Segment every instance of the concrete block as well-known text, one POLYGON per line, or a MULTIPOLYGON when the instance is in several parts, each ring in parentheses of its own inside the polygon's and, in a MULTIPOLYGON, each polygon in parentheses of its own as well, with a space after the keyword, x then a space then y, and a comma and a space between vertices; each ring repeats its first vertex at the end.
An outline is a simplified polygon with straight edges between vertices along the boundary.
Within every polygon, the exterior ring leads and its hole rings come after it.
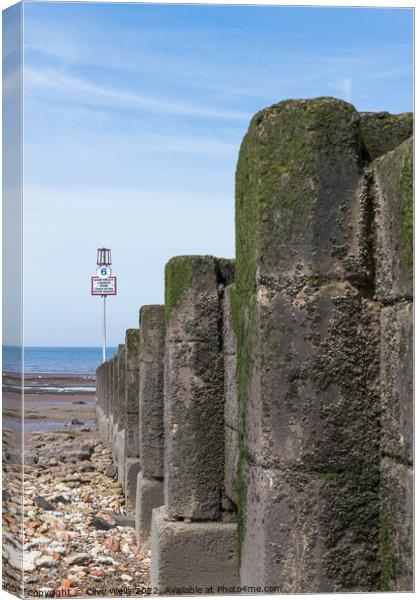
POLYGON ((208 344, 197 342, 168 342, 166 350, 165 378, 165 502, 168 512, 171 516, 195 519, 217 519, 220 514, 220 500, 224 476, 223 374, 223 356, 210 339, 208 344))
POLYGON ((113 383, 112 406, 112 411, 114 418, 114 424, 119 425, 118 421, 119 417, 119 412, 118 405, 119 407, 118 384, 118 355, 116 352, 114 355, 112 368, 113 372, 113 383))
POLYGON ((235 284, 232 284, 224 288, 223 302, 222 300, 223 318, 223 343, 224 353, 228 355, 236 355, 236 339, 234 323, 232 311, 232 291, 235 284))
POLYGON ((164 307, 160 305, 149 305, 141 308, 140 315, 139 370, 139 445, 143 476, 147 478, 163 478, 164 430, 163 422, 164 418, 163 382, 164 376, 163 372, 165 332, 164 307))
POLYGON ((166 336, 171 342, 184 341, 205 343, 209 340, 218 339, 221 322, 220 304, 218 290, 219 281, 217 277, 218 263, 216 258, 209 256, 180 256, 171 259, 167 264, 165 270, 165 319, 167 327, 166 336))
POLYGON ((125 479, 124 484, 125 500, 125 504, 127 513, 132 514, 135 512, 136 504, 137 482, 137 477, 140 470, 140 462, 138 458, 125 458, 125 470, 124 475, 125 479))
POLYGON ((237 504, 237 476, 239 452, 238 437, 238 431, 228 426, 225 426, 225 475, 224 479, 225 493, 230 500, 236 504, 237 504))
POLYGON ((222 320, 221 302, 219 296, 218 263, 214 257, 176 257, 166 265, 165 312, 167 319, 165 361, 164 399, 165 407, 165 505, 170 516, 197 519, 217 519, 220 514, 220 500, 223 487, 224 471, 224 376, 221 332, 222 320))
POLYGON ((375 160, 373 166, 377 188, 375 219, 376 237, 376 295, 379 300, 389 302, 398 299, 412 298, 413 294, 413 139, 404 142, 395 150, 375 160))
POLYGON ((247 449, 257 463, 276 468, 304 467, 311 470, 370 468, 378 462, 380 432, 379 361, 379 308, 377 304, 361 297, 349 283, 338 282, 318 286, 307 286, 296 295, 259 288, 257 301, 258 327, 254 333, 256 342, 250 345, 253 370, 247 383, 244 437, 247 449))
POLYGON ((114 424, 115 440, 115 459, 118 469, 118 480, 124 487, 125 483, 126 460, 125 453, 125 431, 119 428, 119 424, 114 424))
POLYGON ((234 284, 225 288, 223 300, 223 337, 224 359, 224 381, 225 423, 231 427, 237 429, 239 428, 239 419, 236 376, 236 338, 232 312, 232 308, 234 284))
POLYGON ((139 321, 140 319, 140 340, 139 351, 142 362, 160 362, 162 359, 162 354, 164 349, 165 333, 165 326, 164 305, 146 305, 140 308, 139 321))
POLYGON ((139 458, 139 432, 138 415, 126 415, 126 422, 124 430, 125 440, 125 449, 124 453, 127 458, 139 458))
POLYGON ((387 112, 381 112, 373 113, 359 113, 360 117, 360 128, 363 144, 370 161, 394 149, 404 141, 413 135, 413 113, 405 113, 394 115, 387 112))
POLYGON ((125 347, 123 343, 118 346, 117 361, 118 367, 117 410, 118 416, 117 418, 120 429, 124 429, 126 420, 126 416, 127 412, 126 407, 126 383, 125 360, 125 347))
POLYGON ((365 221, 369 217, 362 193, 361 170, 363 149, 360 141, 359 116, 354 107, 347 103, 333 98, 318 98, 311 100, 287 100, 257 113, 253 118, 241 146, 236 174, 236 228, 237 254, 235 272, 235 284, 240 293, 255 288, 256 278, 267 286, 283 287, 309 277, 341 278, 346 276, 363 281, 371 275, 371 266, 362 233, 365 221))
POLYGON ((113 410, 113 363, 112 359, 107 362, 107 388, 106 409, 105 411, 108 418, 110 418, 112 414, 113 410))
POLYGON ((366 472, 350 473, 332 471, 319 473, 309 473, 266 469, 257 465, 245 465, 244 472, 243 494, 240 499, 240 510, 244 511, 246 525, 241 534, 241 585, 256 587, 264 585, 278 587, 277 593, 324 593, 346 591, 378 591, 377 541, 378 537, 379 514, 378 473, 372 478, 366 472))
POLYGON ((381 464, 381 512, 380 529, 381 591, 392 591, 407 592, 414 591, 413 572, 413 473, 412 467, 385 456, 381 464))
POLYGON ((153 510, 152 527, 152 559, 151 582, 152 588, 157 588, 160 594, 170 594, 185 595, 185 588, 194 588, 193 593, 198 594, 227 593, 226 588, 231 588, 239 585, 236 550, 237 542, 236 524, 226 523, 213 523, 209 522, 195 523, 174 522, 166 520, 163 507, 153 510))
POLYGON ((236 355, 230 354, 224 354, 224 418, 226 424, 235 429, 239 429, 239 409, 237 392, 236 371, 237 364, 236 355))
POLYGON ((137 477, 136 507, 135 511, 136 533, 136 537, 138 546, 144 548, 150 546, 151 525, 153 509, 162 506, 164 502, 163 485, 163 481, 156 479, 148 479, 144 477, 141 471, 139 471, 137 477))
POLYGON ((383 308, 381 315, 381 401, 382 405, 381 428, 381 446, 384 454, 398 458, 408 462, 413 462, 413 327, 412 304, 406 302, 383 308))
POLYGON ((133 418, 126 419, 126 422, 138 421, 139 407, 139 329, 130 329, 126 331, 125 346, 126 350, 125 355, 126 399, 126 415, 137 416, 137 419, 133 418))

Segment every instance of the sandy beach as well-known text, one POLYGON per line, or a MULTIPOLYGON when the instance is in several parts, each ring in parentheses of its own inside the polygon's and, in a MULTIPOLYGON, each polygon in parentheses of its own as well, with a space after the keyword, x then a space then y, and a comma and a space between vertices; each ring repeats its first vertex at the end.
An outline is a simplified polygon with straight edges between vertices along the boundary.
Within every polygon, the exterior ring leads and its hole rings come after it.
POLYGON ((141 595, 150 593, 150 556, 148 551, 137 548, 134 530, 134 518, 126 516, 121 485, 115 478, 116 472, 111 460, 110 452, 99 440, 95 420, 95 377, 87 375, 58 375, 32 374, 25 379, 25 396, 24 461, 25 467, 23 507, 19 491, 21 486, 21 439, 20 418, 22 404, 18 376, 3 374, 3 580, 6 588, 13 592, 19 589, 21 558, 21 548, 23 543, 26 595, 81 596, 99 595, 104 596, 141 595))

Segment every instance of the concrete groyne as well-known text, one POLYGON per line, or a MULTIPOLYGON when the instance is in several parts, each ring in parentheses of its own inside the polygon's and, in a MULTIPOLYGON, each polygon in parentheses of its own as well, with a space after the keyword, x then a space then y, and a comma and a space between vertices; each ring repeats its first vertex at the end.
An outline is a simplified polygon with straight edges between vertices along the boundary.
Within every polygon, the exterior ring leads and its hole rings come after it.
POLYGON ((306 592, 412 590, 412 198, 412 114, 358 113, 350 104, 331 98, 282 102, 256 114, 242 143, 236 175, 236 261, 206 256, 174 257, 165 268, 165 304, 141 307, 138 329, 130 329, 114 358, 97 369, 97 420, 102 439, 110 446, 126 496, 126 510, 135 514, 138 544, 152 547, 152 586, 161 592, 193 586, 211 594, 241 586, 251 591, 306 592))

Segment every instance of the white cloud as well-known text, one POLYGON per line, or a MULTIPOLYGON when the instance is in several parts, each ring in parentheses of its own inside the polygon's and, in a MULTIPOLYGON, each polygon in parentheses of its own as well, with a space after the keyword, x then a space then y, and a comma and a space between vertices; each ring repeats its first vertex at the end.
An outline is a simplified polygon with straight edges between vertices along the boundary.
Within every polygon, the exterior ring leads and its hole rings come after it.
POLYGON ((26 68, 24 77, 25 95, 39 89, 44 91, 48 88, 53 94, 63 96, 67 100, 71 99, 82 103, 107 104, 114 107, 153 111, 153 112, 228 119, 237 119, 241 120, 248 119, 249 114, 242 112, 225 110, 199 106, 191 103, 174 100, 165 100, 149 96, 133 93, 110 87, 99 86, 85 79, 69 76, 52 69, 39 70, 26 68))

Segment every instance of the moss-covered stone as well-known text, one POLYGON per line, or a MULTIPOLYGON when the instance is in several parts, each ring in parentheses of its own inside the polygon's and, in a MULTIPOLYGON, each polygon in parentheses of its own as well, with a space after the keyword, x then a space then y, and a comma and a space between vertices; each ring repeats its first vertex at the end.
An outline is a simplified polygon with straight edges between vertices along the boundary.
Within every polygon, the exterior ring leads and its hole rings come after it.
POLYGON ((413 113, 405 113, 394 115, 387 112, 379 112, 377 113, 360 113, 361 120, 360 125, 361 135, 366 153, 369 160, 373 160, 378 157, 394 149, 400 144, 413 135, 413 113))
POLYGON ((138 353, 139 333, 138 329, 131 328, 131 329, 126 330, 126 334, 125 343, 127 353, 127 357, 132 355, 138 353))
POLYGON ((412 297, 413 289, 413 147, 413 141, 411 137, 400 145, 394 150, 375 160, 372 164, 374 170, 377 187, 377 207, 375 218, 377 232, 376 239, 376 293, 381 300, 412 297))
POLYGON ((186 256, 179 256, 171 259, 167 264, 165 268, 165 320, 167 325, 169 322, 172 310, 180 305, 185 289, 191 286, 193 273, 193 261, 192 257, 186 256))
POLYGON ((264 580, 279 584, 284 592, 374 589, 378 582, 379 430, 377 335, 379 330, 377 308, 360 294, 357 285, 371 277, 371 194, 362 194, 363 153, 358 112, 349 104, 330 97, 304 101, 286 101, 258 113, 252 120, 241 147, 236 176, 236 221, 237 249, 235 287, 230 293, 237 345, 237 388, 239 416, 237 491, 239 556, 243 581, 255 581, 255 572, 264 580), (297 555, 281 546, 280 534, 307 543, 305 569, 295 563, 297 555), (326 551, 322 562, 315 529, 322 522, 326 524, 321 536, 326 551), (284 482, 290 485, 295 503, 285 499, 284 482), (320 495, 313 501, 299 491, 304 487, 320 495), (328 515, 334 515, 335 535, 327 528, 328 515), (260 519, 260 496, 264 495, 264 518, 260 519), (311 469, 312 474, 302 475, 302 464, 311 469), (274 518, 281 520, 281 527, 275 531, 274 518), (339 494, 340 484, 346 488, 346 494, 339 494), (260 482, 261 492, 254 487, 255 480, 260 482), (363 572, 367 581, 358 586, 363 572), (352 286, 346 282, 350 270, 352 286), (302 517, 299 506, 308 512, 302 517))
POLYGON ((413 468, 390 457, 383 457, 381 464, 381 491, 379 549, 381 571, 380 586, 381 591, 395 591, 408 592, 413 590, 413 468))
POLYGON ((351 104, 332 98, 319 98, 312 100, 288 100, 261 111, 253 119, 241 146, 236 174, 236 280, 239 290, 255 288, 257 263, 260 277, 283 279, 298 271, 308 276, 345 275, 343 259, 350 252, 355 250, 357 232, 349 230, 347 225, 357 212, 358 201, 356 192, 361 171, 362 152, 359 129, 359 115, 351 104))

